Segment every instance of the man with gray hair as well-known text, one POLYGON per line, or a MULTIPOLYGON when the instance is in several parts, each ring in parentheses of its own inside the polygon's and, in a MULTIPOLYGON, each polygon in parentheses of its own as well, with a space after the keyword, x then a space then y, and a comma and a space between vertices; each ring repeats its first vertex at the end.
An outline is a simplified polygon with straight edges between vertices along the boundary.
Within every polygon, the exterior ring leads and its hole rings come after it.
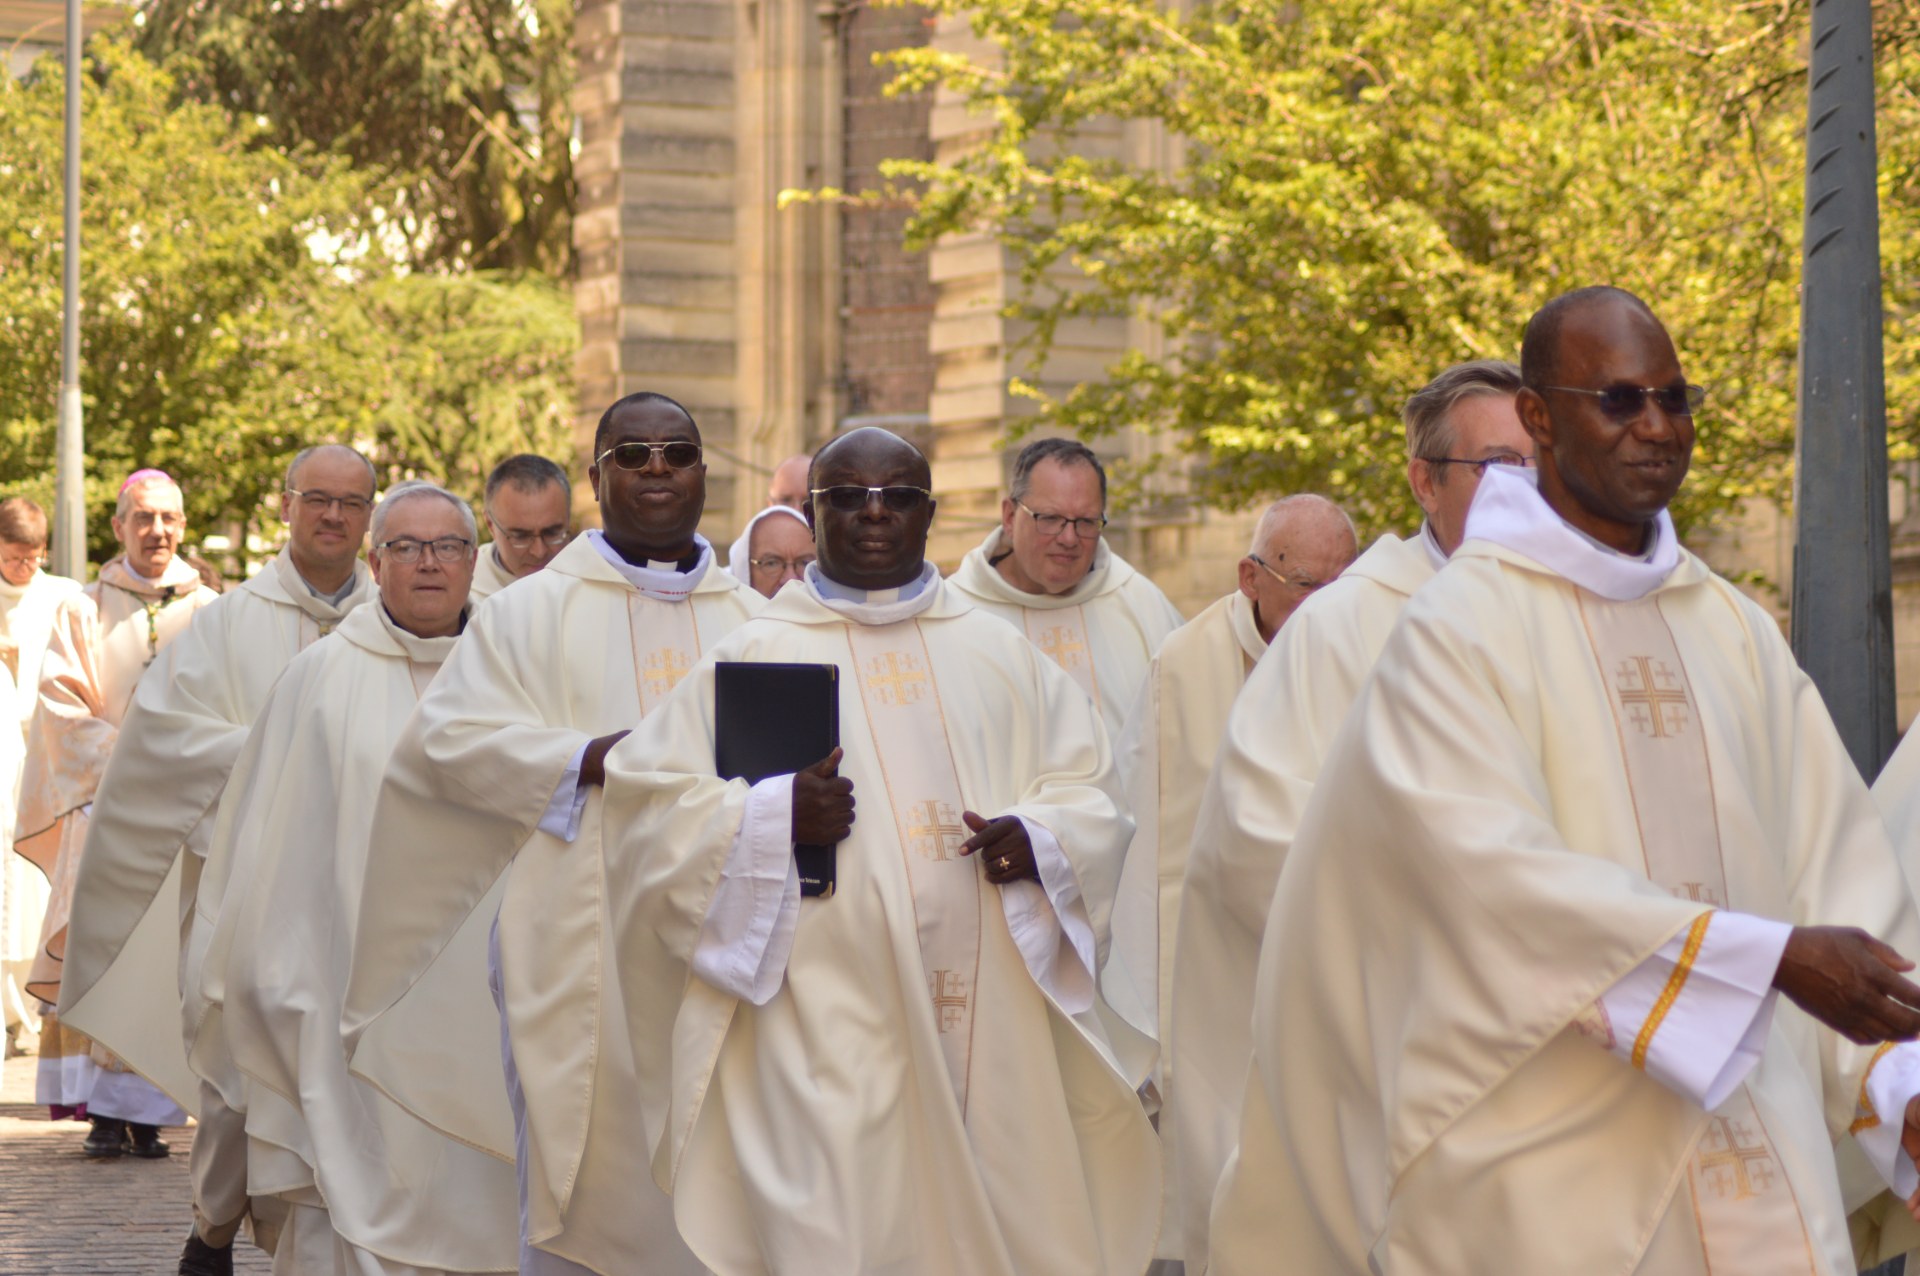
MULTIPOLYGON (((338 1028, 380 783, 394 742, 466 625, 478 530, 468 503, 432 483, 408 482, 392 488, 373 513, 369 560, 379 595, 346 616, 333 637, 299 654, 276 683, 228 779, 198 895, 196 925, 209 934, 199 984, 207 1009, 201 1031, 219 1031, 245 1081, 241 1096, 251 1143, 296 1147, 296 1159, 279 1153, 274 1193, 287 1213, 274 1259, 277 1272, 361 1274, 508 1270, 517 1257, 513 1166, 447 1136, 348 1070, 338 1028), (258 1102, 263 1092, 298 1096, 290 1128, 284 1108, 258 1102)), ((435 1066, 414 1061, 423 1081, 473 1105, 500 1104, 499 1085, 478 1068, 435 1066)), ((473 968, 464 1001, 451 989, 439 1012, 456 1020, 463 1012, 482 1039, 495 1026, 481 968, 473 968)))
MULTIPOLYGON (((67 1022, 101 1042, 188 1107, 198 1106, 199 1127, 191 1154, 195 1223, 179 1268, 187 1276, 230 1272, 232 1240, 248 1214, 248 1151, 244 1122, 228 1101, 239 1092, 239 1077, 215 1032, 198 1033, 199 999, 181 1000, 197 986, 197 956, 206 939, 189 929, 182 966, 180 918, 190 916, 221 792, 249 729, 282 671, 298 653, 328 633, 373 592, 373 580, 358 558, 372 512, 376 483, 372 464, 352 447, 324 445, 300 451, 288 468, 280 505, 290 533, 288 545, 253 578, 204 607, 187 633, 165 650, 136 689, 96 799, 76 888, 58 1010, 67 1022), (183 1047, 183 1031, 195 1048, 191 1069, 183 1047)), ((272 1221, 256 1218, 255 1239, 271 1241, 272 1221)))
POLYGON ((1008 497, 1003 500, 1001 525, 964 558, 951 584, 974 605, 1013 624, 1075 680, 1095 703, 1110 739, 1117 738, 1155 650, 1183 622, 1179 612, 1153 583, 1114 553, 1102 537, 1106 522, 1106 474, 1097 456, 1084 445, 1071 439, 1049 438, 1028 442, 1015 459, 1008 497))
POLYGON ((1215 1186, 1237 1139, 1251 1045, 1254 973, 1275 885, 1324 756, 1409 597, 1438 571, 1463 539, 1467 509, 1487 466, 1533 464, 1534 448, 1513 406, 1522 381, 1517 365, 1481 359, 1448 368, 1410 398, 1403 413, 1409 449, 1408 479, 1426 520, 1413 538, 1381 537, 1333 583, 1307 600, 1254 670, 1230 715, 1199 808, 1180 906, 1171 989, 1173 1014, 1163 1029, 1163 1054, 1177 1079, 1162 1118, 1169 1188, 1188 1263, 1204 1270, 1208 1255, 1208 1219, 1215 1186))
MULTIPOLYGON (((1154 656, 1115 752, 1117 774, 1137 820, 1115 904, 1110 951, 1101 978, 1109 1003, 1136 1028, 1158 1041, 1170 1014, 1172 969, 1182 884, 1200 801, 1228 716, 1245 681, 1283 624, 1308 597, 1341 574, 1359 552, 1352 520, 1333 502, 1316 494, 1297 494, 1272 502, 1259 519, 1248 554, 1238 562, 1239 586, 1169 636, 1154 656)), ((1169 1059, 1163 1051, 1150 1081, 1163 1106, 1173 1086, 1169 1059)), ((1172 1219, 1160 1231, 1159 1258, 1180 1259, 1179 1232, 1172 1219)))
POLYGON ((570 535, 571 484, 564 470, 548 458, 524 452, 504 459, 490 472, 485 489, 485 515, 493 540, 480 550, 470 595, 476 604, 513 582, 543 568, 568 542, 570 535))

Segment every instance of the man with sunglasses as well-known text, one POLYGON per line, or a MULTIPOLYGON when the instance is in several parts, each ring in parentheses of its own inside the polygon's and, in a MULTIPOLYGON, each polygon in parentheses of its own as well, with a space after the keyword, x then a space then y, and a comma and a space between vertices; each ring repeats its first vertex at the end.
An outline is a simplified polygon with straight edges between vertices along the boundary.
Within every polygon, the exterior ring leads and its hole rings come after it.
POLYGON ((713 548, 697 530, 707 496, 701 434, 687 410, 669 397, 644 391, 616 401, 598 421, 589 475, 603 524, 578 536, 543 569, 498 594, 481 608, 398 739, 380 791, 343 1016, 354 1072, 461 1141, 515 1159, 519 1176, 522 1274, 698 1272, 674 1226, 670 1201, 651 1181, 632 1055, 622 1021, 604 885, 602 788, 606 751, 659 705, 710 648, 759 609, 763 599, 716 563, 713 548), (428 1056, 476 1068, 489 1056, 503 1062, 493 1084, 508 1104, 452 1104, 417 1063, 428 1056), (474 1018, 447 1014, 449 998, 472 1003, 490 993, 499 1006, 489 1039, 466 1032, 474 1018))
POLYGON ((1561 1270, 1575 1254, 1582 1270, 1668 1274, 1855 1270, 1834 1145, 1847 1138, 1899 1196, 1915 1199, 1920 1138, 1920 995, 1899 952, 1920 952, 1920 917, 1872 800, 1772 617, 1677 544, 1668 508, 1688 470, 1703 392, 1688 383, 1669 335, 1642 301, 1615 288, 1587 288, 1551 301, 1527 325, 1518 409, 1538 452, 1538 471, 1490 467, 1453 560, 1412 599, 1324 764, 1274 897, 1255 999, 1255 1045, 1237 1160, 1215 1195, 1211 1272, 1270 1271, 1273 1244, 1284 1244, 1299 1272, 1561 1270), (1782 992, 1805 1014, 1775 1012, 1782 992))
MULTIPOLYGON (((231 1244, 248 1212, 246 1136, 242 1117, 222 1097, 238 1093, 238 1076, 214 1032, 197 1043, 191 1072, 182 1045, 200 1035, 195 936, 189 929, 183 963, 179 920, 191 910, 221 790, 248 731, 281 671, 300 651, 326 635, 374 591, 371 577, 358 557, 371 514, 376 483, 372 463, 349 446, 323 445, 299 451, 287 469, 279 507, 289 529, 289 544, 254 577, 208 604, 139 681, 94 803, 76 888, 61 985, 60 1015, 190 1106, 197 1092, 199 1124, 191 1154, 195 1223, 179 1267, 188 1276, 231 1271, 231 1244)), ((271 1222, 256 1219, 256 1237, 271 1237, 271 1222)))
POLYGON ((1111 760, 1105 733, 1084 694, 1020 634, 974 608, 924 558, 934 508, 927 459, 901 438, 870 427, 837 437, 815 456, 809 506, 819 556, 804 577, 726 641, 608 759, 609 890, 652 1158, 689 1244, 710 1269, 730 1273, 911 1272, 925 1276, 1053 1276, 1144 1271, 1156 1228, 1157 1146, 1133 1088, 1147 1042, 1109 1038, 1093 974, 1130 821, 1111 798, 1111 760), (812 768, 752 784, 715 775, 714 664, 723 660, 835 664, 840 747, 812 768), (835 844, 837 889, 830 897, 801 899, 794 844, 835 844))
POLYGON ((547 458, 534 454, 515 454, 498 463, 490 473, 485 486, 485 515, 492 541, 480 550, 471 592, 476 604, 513 582, 543 568, 570 540, 571 486, 564 470, 547 458))
MULTIPOLYGON (((290 663, 261 712, 226 786, 196 904, 208 934, 199 990, 245 1081, 234 1107, 247 1113, 255 1182, 271 1186, 286 1219, 279 1232, 274 1267, 287 1273, 501 1271, 518 1260, 514 1171, 500 1160, 435 1130, 369 1083, 349 1075, 339 1036, 340 1009, 379 786, 393 743, 467 622, 478 532, 468 503, 432 483, 414 481, 390 489, 372 514, 370 561, 378 599, 349 613, 331 641, 313 645, 290 663), (294 1096, 292 1108, 271 1098, 294 1096)), ((497 1104, 499 1079, 479 1068, 425 1065, 422 1080, 465 1104, 497 1104)), ((449 1039, 465 1032, 484 1041, 495 1020, 482 992, 441 1001, 449 1039)))
POLYGON ((1075 440, 1053 438, 1030 441, 1015 458, 1009 494, 1003 501, 1001 525, 964 558, 951 583, 976 606, 1015 625, 1076 681, 1095 703, 1111 740, 1117 737, 1141 685, 1150 657, 1183 619, 1159 588, 1113 552, 1104 539, 1107 476, 1095 453, 1075 440))
POLYGON ((1410 397, 1403 408, 1409 486, 1426 519, 1407 539, 1385 534, 1332 582, 1306 599, 1254 669, 1228 716, 1211 774, 1202 786, 1179 905, 1171 990, 1172 1014, 1162 1016, 1162 1065, 1178 1079, 1168 1089, 1160 1127, 1169 1152, 1170 1228, 1178 1230, 1188 1263, 1204 1268, 1213 1191, 1238 1138, 1240 1107, 1252 1044, 1251 1023, 1256 967, 1273 892, 1323 758, 1408 599, 1435 574, 1462 541, 1469 505, 1485 471, 1497 465, 1530 465, 1535 451, 1513 405, 1521 384, 1520 368, 1507 360, 1478 360, 1448 367, 1410 397))

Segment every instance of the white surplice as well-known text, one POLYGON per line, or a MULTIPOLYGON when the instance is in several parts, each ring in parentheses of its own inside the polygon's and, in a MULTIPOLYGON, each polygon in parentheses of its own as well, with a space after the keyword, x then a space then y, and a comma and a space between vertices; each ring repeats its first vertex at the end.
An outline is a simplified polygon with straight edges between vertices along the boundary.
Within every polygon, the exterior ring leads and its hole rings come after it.
MULTIPOLYGON (((251 1195, 284 1195, 294 1214, 292 1249, 354 1250, 343 1262, 347 1272, 508 1271, 517 1267, 516 1188, 511 1162, 455 1141, 419 1120, 365 1081, 349 1076, 340 1033, 340 1015, 378 791, 392 743, 458 639, 417 637, 399 628, 377 598, 349 614, 329 639, 296 656, 276 685, 228 780, 197 897, 195 926, 211 929, 200 989, 234 1062, 249 1081, 245 1106, 249 1138, 297 1157, 252 1157, 282 1179, 252 1182, 251 1195), (291 1106, 250 1101, 262 1085, 291 1106), (325 1206, 306 1204, 315 1189, 325 1206)), ((469 1102, 504 1103, 497 1071, 469 1068, 432 1072, 423 1083, 471 1091, 469 1102)), ((299 1272, 341 1270, 330 1256, 324 1266, 296 1265, 299 1272)), ((471 1030, 484 1034, 494 1023, 483 1012, 471 1030)))
POLYGON ((706 1265, 728 1275, 838 1271, 923 1276, 1141 1272, 1152 1256, 1159 1202, 1158 1146, 1102 1015, 1094 979, 1130 821, 1110 794, 1110 746, 1086 696, 1017 632, 977 610, 930 571, 910 598, 849 600, 813 570, 725 643, 608 758, 607 825, 620 834, 609 860, 621 967, 655 1175, 670 1189, 680 1230, 706 1265), (730 659, 838 665, 839 737, 859 808, 852 835, 836 848, 837 889, 829 899, 801 899, 791 866, 789 780, 723 781, 714 774, 714 663, 730 659), (1026 822, 1042 880, 995 887, 960 848, 964 809, 1026 822))
POLYGON ((1086 577, 1065 594, 1030 594, 1015 587, 991 564, 1006 551, 1002 529, 996 528, 983 543, 967 554, 949 584, 977 608, 1011 623, 1068 673, 1097 706, 1110 740, 1117 739, 1142 684, 1150 660, 1166 637, 1183 623, 1183 617, 1154 583, 1113 552, 1102 538, 1086 577))
POLYGON ((1461 551, 1410 602, 1322 767, 1275 894, 1262 952, 1241 1141, 1215 1196, 1211 1271, 1264 1272, 1282 1245, 1297 1272, 1453 1273, 1555 1269, 1577 1254, 1583 1269, 1655 1274, 1726 1271, 1849 1273, 1855 1270, 1832 1145, 1851 1132, 1889 1183, 1916 1179, 1897 1142, 1915 1047, 1856 1047, 1789 1007, 1768 986, 1783 921, 1860 926, 1906 952, 1920 951, 1920 921, 1882 824, 1812 685, 1796 666, 1772 618, 1676 544, 1664 515, 1648 562, 1598 549, 1553 516, 1525 475, 1490 472, 1480 486, 1461 551), (1643 1007, 1626 994, 1651 970, 1663 973, 1662 992, 1643 1007))
POLYGON ((649 1180, 612 949, 604 888, 599 790, 574 787, 581 750, 590 739, 636 726, 710 647, 760 608, 761 596, 715 566, 706 541, 694 573, 635 568, 612 561, 599 535, 575 539, 549 565, 485 602, 400 736, 378 799, 343 1019, 353 1069, 422 1120, 466 1143, 511 1158, 515 1147, 514 1115, 505 1099, 499 1030, 487 985, 488 932, 497 912, 499 960, 513 1060, 525 1099, 527 1240, 541 1249, 609 1275, 697 1270, 673 1228, 669 1203, 649 1180), (437 1084, 442 1071, 484 1070, 493 1097, 484 1102, 468 1088, 437 1084))
POLYGON ((1238 1137, 1240 1108, 1252 1046, 1250 1031, 1256 966, 1273 891, 1322 760, 1410 595, 1433 576, 1441 556, 1424 528, 1410 540, 1383 535, 1336 579, 1304 601, 1251 674, 1229 717, 1198 811, 1180 900, 1172 979, 1172 1012, 1163 1023, 1162 1060, 1179 1078, 1166 1097, 1159 1124, 1167 1155, 1171 1224, 1180 1229, 1186 1259, 1195 1273, 1206 1269, 1208 1220, 1215 1186, 1238 1137))

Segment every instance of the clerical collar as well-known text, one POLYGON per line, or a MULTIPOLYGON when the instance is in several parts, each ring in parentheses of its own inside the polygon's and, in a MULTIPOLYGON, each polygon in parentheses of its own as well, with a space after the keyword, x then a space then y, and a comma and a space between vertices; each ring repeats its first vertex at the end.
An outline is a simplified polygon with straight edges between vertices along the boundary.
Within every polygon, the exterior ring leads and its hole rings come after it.
POLYGON ((683 601, 698 587, 713 562, 713 547, 702 535, 694 535, 694 553, 676 562, 650 561, 643 566, 626 561, 606 540, 600 529, 589 529, 586 534, 588 541, 608 564, 614 568, 627 582, 646 596, 663 601, 683 601))
POLYGON ((877 590, 861 590, 826 578, 816 562, 808 565, 803 578, 806 588, 824 606, 859 623, 876 625, 894 623, 917 615, 931 607, 939 594, 933 587, 939 579, 938 569, 930 562, 923 563, 919 576, 900 587, 877 590))
POLYGON ((1431 564, 1436 571, 1444 567, 1448 560, 1448 555, 1439 545, 1430 522, 1424 520, 1419 533, 1419 538, 1431 564))
POLYGON ((1655 518, 1653 543, 1644 555, 1626 554, 1604 545, 1560 517, 1540 496, 1534 471, 1512 466, 1488 466, 1467 517, 1465 538, 1486 540, 1526 556, 1589 591, 1617 602, 1642 598, 1664 582, 1681 560, 1671 516, 1664 508, 1655 518))
POLYGON ((324 592, 310 582, 302 574, 299 579, 313 597, 337 609, 357 585, 357 574, 350 574, 346 582, 338 589, 330 593, 324 592))

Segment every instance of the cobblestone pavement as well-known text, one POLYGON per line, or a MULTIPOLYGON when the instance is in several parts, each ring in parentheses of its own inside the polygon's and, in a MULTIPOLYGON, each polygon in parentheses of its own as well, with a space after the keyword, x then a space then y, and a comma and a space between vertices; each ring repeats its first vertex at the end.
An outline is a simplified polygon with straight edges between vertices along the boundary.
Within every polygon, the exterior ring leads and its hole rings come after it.
MULTIPOLYGON (((191 1222, 187 1154, 192 1138, 192 1128, 164 1130, 174 1154, 162 1162, 135 1159, 89 1160, 79 1150, 88 1126, 81 1122, 50 1123, 46 1109, 32 1104, 34 1057, 6 1059, 0 1082, 0 1274, 7 1276, 170 1276, 191 1222)), ((267 1274, 270 1260, 243 1239, 235 1247, 235 1272, 267 1274)))

